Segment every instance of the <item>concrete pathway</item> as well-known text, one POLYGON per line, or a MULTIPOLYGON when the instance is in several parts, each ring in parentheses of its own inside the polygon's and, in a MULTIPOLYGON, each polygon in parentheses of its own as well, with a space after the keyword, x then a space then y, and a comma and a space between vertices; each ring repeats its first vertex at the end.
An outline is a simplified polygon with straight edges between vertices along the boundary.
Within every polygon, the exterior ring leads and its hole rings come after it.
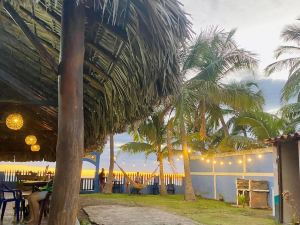
POLYGON ((104 205, 100 206, 89 206, 82 208, 87 214, 91 222, 98 225, 130 225, 128 224, 137 225, 196 225, 195 222, 187 218, 170 213, 157 209, 153 208, 132 206, 116 205, 104 205))

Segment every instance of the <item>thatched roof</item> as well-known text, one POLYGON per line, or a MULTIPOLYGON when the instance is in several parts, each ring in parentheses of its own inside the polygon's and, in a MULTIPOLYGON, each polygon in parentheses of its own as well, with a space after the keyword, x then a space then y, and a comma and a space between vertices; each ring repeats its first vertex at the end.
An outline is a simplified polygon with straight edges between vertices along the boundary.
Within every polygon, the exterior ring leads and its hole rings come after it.
MULTIPOLYGON (((124 130, 127 124, 146 117, 164 97, 177 91, 181 81, 179 71, 177 54, 178 50, 189 36, 190 24, 177 0, 86 0, 86 21, 84 79, 85 148, 89 150, 95 150, 102 145, 107 134, 111 132, 120 132, 124 130)), ((4 8, 0 5, 0 114, 1 118, 0 129, 0 160, 12 160, 15 154, 16 160, 42 159, 49 160, 55 160, 55 153, 57 130, 57 75, 54 69, 40 56, 38 52, 4 8), (25 116, 25 124, 21 131, 11 131, 5 127, 4 119, 10 112, 19 112, 25 116), (25 144, 24 139, 26 135, 31 133, 36 134, 41 145, 41 152, 32 154, 25 144)), ((18 1, 2 1, 2 5, 9 2, 31 30, 35 34, 57 63, 60 47, 61 15, 62 0, 18 1)))

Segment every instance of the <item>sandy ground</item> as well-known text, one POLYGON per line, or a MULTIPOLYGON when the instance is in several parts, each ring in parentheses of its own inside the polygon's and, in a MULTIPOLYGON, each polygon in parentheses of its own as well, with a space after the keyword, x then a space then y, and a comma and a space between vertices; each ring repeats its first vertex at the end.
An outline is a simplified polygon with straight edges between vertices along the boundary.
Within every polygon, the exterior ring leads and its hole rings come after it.
POLYGON ((89 206, 82 208, 87 214, 91 222, 98 225, 127 225, 131 224, 138 225, 196 225, 193 221, 184 217, 180 216, 157 209, 145 207, 130 206, 114 205, 106 205, 102 206, 89 206))

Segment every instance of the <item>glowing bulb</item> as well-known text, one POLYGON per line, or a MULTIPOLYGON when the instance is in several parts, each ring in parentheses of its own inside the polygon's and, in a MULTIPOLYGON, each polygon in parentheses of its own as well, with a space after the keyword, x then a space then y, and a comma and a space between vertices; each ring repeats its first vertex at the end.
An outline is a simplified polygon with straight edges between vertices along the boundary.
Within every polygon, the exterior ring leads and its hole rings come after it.
POLYGON ((183 157, 183 155, 180 155, 181 160, 183 157))
POLYGON ((210 160, 208 159, 205 161, 208 163, 210 163, 210 160))
POLYGON ((28 135, 25 139, 25 143, 28 145, 35 145, 37 141, 37 140, 36 136, 32 135, 28 135))
POLYGON ((258 158, 261 159, 262 157, 261 153, 260 155, 259 153, 258 158))
POLYGON ((21 114, 17 113, 13 113, 13 114, 8 115, 6 119, 6 125, 9 129, 16 130, 20 130, 23 126, 23 118, 21 114))
POLYGON ((238 164, 242 164, 244 162, 242 160, 238 160, 238 164))
POLYGON ((213 163, 214 164, 216 164, 218 162, 214 160, 213 163))
POLYGON ((247 158, 247 161, 250 162, 253 160, 251 158, 247 158))
POLYGON ((31 151, 36 152, 38 152, 40 149, 40 145, 34 144, 36 145, 32 145, 31 147, 31 151))
POLYGON ((228 162, 229 165, 233 165, 232 164, 231 160, 230 162, 228 162))
POLYGON ((177 162, 178 161, 181 159, 177 158, 177 162))
POLYGON ((204 161, 204 157, 201 157, 201 160, 204 161))
POLYGON ((222 161, 221 160, 220 165, 224 165, 224 162, 222 161))

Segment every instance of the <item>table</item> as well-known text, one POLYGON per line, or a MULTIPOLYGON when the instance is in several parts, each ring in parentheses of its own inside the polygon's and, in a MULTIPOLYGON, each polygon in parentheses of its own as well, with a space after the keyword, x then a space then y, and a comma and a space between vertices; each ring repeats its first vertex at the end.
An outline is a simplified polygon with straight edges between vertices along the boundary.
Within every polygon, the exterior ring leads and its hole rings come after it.
POLYGON ((23 186, 32 186, 32 190, 34 193, 34 188, 37 187, 41 187, 46 186, 49 181, 24 181, 23 184, 23 186))

